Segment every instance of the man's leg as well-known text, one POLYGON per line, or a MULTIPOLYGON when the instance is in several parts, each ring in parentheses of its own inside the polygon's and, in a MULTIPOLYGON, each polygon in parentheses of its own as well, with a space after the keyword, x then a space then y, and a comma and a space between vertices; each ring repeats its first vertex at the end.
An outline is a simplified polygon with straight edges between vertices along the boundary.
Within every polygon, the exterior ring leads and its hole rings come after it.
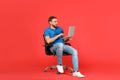
POLYGON ((78 53, 76 49, 68 45, 64 45, 64 50, 63 48, 64 52, 66 52, 72 55, 72 62, 74 70, 74 71, 78 71, 78 53))
POLYGON ((63 49, 64 44, 62 43, 57 43, 52 47, 49 49, 53 52, 56 52, 57 57, 58 61, 58 65, 62 65, 62 61, 63 49))
POLYGON ((58 63, 57 68, 60 73, 64 73, 62 63, 62 61, 63 49, 64 44, 62 43, 55 43, 57 44, 53 45, 54 46, 50 48, 50 50, 56 52, 57 57, 58 61, 58 63))
POLYGON ((64 45, 63 51, 68 53, 71 54, 72 54, 72 62, 74 70, 73 75, 74 76, 80 77, 84 77, 85 76, 81 74, 78 70, 78 51, 74 48, 73 47, 68 45, 64 45))

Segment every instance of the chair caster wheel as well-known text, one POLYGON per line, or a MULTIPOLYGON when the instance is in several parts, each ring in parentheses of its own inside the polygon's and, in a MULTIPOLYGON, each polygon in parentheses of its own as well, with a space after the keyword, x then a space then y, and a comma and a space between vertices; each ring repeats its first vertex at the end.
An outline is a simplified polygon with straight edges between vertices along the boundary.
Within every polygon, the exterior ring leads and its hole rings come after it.
POLYGON ((65 68, 65 70, 68 70, 68 68, 65 68))
POLYGON ((47 70, 43 70, 43 72, 47 72, 47 70))
POLYGON ((53 70, 53 68, 50 68, 50 70, 53 70))
POLYGON ((56 74, 60 74, 61 73, 57 71, 56 74))
POLYGON ((73 73, 72 69, 71 71, 70 69, 70 73, 73 73))

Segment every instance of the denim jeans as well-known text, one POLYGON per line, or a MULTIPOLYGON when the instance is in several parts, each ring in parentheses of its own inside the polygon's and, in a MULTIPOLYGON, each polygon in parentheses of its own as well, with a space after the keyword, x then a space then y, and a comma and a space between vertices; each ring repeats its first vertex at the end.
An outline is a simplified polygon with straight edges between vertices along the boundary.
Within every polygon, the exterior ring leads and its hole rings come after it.
POLYGON ((63 51, 68 53, 72 55, 72 61, 73 67, 75 71, 78 71, 78 53, 76 49, 71 46, 63 44, 64 43, 57 43, 53 45, 50 49, 52 52, 56 52, 57 57, 59 66, 61 64, 62 66, 62 59, 63 51))

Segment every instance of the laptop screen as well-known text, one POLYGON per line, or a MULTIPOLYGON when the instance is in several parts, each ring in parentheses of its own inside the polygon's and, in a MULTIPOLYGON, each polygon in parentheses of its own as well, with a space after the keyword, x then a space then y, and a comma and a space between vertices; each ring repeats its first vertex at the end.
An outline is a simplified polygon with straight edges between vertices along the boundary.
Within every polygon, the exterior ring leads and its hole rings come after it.
POLYGON ((74 35, 75 27, 76 26, 70 26, 68 32, 68 37, 72 37, 74 35))

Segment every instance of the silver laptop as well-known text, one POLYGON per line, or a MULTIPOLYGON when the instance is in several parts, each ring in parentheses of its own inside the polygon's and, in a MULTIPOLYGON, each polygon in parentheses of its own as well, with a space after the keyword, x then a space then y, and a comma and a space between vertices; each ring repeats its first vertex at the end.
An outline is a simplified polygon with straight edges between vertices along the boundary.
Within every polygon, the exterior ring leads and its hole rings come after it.
POLYGON ((76 26, 70 26, 68 32, 68 37, 72 37, 74 35, 75 27, 76 26))

